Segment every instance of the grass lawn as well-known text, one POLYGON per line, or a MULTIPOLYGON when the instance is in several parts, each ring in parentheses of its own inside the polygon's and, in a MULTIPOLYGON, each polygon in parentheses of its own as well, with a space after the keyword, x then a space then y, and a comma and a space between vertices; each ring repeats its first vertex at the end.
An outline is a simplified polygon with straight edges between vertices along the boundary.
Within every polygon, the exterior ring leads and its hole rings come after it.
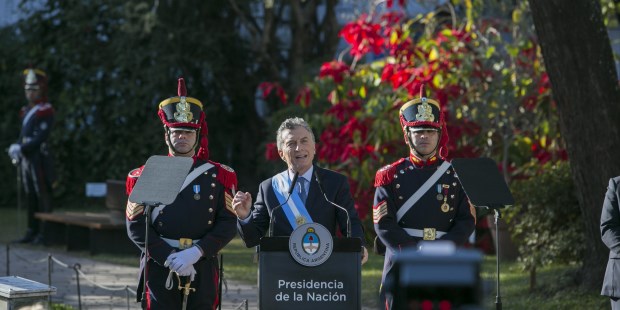
MULTIPOLYGON (((517 262, 508 262, 502 261, 500 266, 501 272, 501 293, 503 309, 610 309, 608 298, 599 295, 599 290, 587 291, 578 286, 579 279, 575 279, 572 275, 578 266, 554 265, 540 269, 537 274, 537 287, 530 293, 529 288, 529 274, 521 270, 517 262)), ((237 237, 221 251, 224 257, 225 278, 255 284, 257 280, 257 264, 253 263, 254 248, 249 249, 244 246, 242 241, 237 237)), ((369 262, 362 267, 362 303, 366 306, 378 308, 378 292, 384 258, 370 253, 369 262)), ((25 212, 20 217, 14 209, 0 208, 0 243, 4 244, 21 236, 24 230, 26 217, 25 212)), ((485 309, 496 309, 495 300, 496 292, 495 281, 496 277, 495 268, 496 261, 494 256, 485 256, 482 267, 481 277, 483 281, 483 303, 485 309)), ((137 258, 133 256, 105 255, 99 255, 91 256, 87 253, 73 253, 72 254, 114 263, 129 265, 137 265, 137 258)))

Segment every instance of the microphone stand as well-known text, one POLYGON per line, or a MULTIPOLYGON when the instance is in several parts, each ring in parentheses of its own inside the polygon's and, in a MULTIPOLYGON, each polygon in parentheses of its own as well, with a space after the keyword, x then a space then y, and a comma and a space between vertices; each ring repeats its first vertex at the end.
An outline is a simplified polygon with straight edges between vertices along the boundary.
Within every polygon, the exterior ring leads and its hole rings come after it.
POLYGON ((297 181, 299 174, 298 172, 295 172, 290 186, 288 190, 288 194, 286 200, 282 203, 273 208, 271 212, 270 213, 270 217, 268 233, 268 237, 272 237, 273 235, 273 223, 274 219, 273 215, 276 210, 277 209, 281 207, 290 199, 291 195, 297 181))
POLYGON ((500 207, 493 207, 494 213, 494 221, 496 232, 496 239, 495 237, 496 242, 495 247, 496 245, 496 271, 497 277, 496 281, 497 289, 497 293, 495 303, 497 310, 502 310, 502 304, 500 290, 500 253, 499 230, 499 219, 501 218, 501 214, 499 208, 500 207))
POLYGON ((144 272, 143 283, 143 289, 141 298, 141 303, 146 306, 147 298, 146 294, 147 290, 147 283, 149 252, 148 248, 149 236, 149 227, 151 224, 151 210, 152 206, 159 204, 155 202, 144 202, 145 222, 146 226, 145 227, 145 241, 144 250, 145 256, 144 267, 143 274, 144 272))
POLYGON ((351 238, 351 223, 349 213, 347 209, 329 200, 322 186, 322 184, 318 175, 315 168, 314 172, 315 178, 316 179, 319 186, 319 188, 325 199, 328 202, 334 206, 344 211, 346 215, 347 222, 346 233, 347 238, 351 238))

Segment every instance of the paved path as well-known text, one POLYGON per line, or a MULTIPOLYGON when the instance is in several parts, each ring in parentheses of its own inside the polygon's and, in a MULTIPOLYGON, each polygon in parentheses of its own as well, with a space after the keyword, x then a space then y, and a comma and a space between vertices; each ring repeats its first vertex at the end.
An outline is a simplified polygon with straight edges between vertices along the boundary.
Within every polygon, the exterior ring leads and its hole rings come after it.
MULTIPOLYGON (((48 285, 48 255, 52 257, 51 283, 58 290, 52 298, 52 302, 70 305, 78 309, 77 277, 74 266, 79 263, 81 272, 79 279, 82 310, 93 309, 99 310, 108 309, 140 309, 139 303, 134 302, 137 281, 138 268, 101 262, 82 257, 73 256, 69 253, 63 251, 40 247, 33 247, 11 246, 9 250, 9 264, 7 273, 7 245, 0 245, 0 276, 18 276, 48 285)), ((244 300, 248 300, 248 309, 257 309, 257 289, 255 285, 247 285, 228 279, 227 283, 228 289, 223 295, 222 309, 246 309, 244 300)))

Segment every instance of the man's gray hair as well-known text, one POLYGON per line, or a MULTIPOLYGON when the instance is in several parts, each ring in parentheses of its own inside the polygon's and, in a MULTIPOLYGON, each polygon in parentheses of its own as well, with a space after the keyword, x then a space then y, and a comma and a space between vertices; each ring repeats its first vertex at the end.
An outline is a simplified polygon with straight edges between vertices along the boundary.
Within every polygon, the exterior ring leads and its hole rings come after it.
POLYGON ((277 131, 277 138, 276 136, 277 149, 282 151, 284 142, 282 137, 284 130, 292 130, 298 127, 302 127, 306 129, 310 134, 312 138, 313 142, 316 142, 313 132, 311 128, 307 122, 303 118, 295 117, 293 118, 289 118, 282 122, 280 126, 277 131))

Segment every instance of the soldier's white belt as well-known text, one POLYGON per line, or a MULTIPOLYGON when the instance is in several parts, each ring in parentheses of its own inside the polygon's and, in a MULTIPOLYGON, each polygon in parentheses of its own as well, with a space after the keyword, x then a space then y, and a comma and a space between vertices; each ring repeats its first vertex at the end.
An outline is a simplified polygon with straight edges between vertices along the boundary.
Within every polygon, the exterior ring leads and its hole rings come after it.
POLYGON ((434 240, 438 238, 440 238, 446 234, 446 232, 438 231, 437 232, 435 228, 425 228, 422 230, 419 229, 403 228, 410 236, 422 238, 425 240, 434 240))
POLYGON ((161 237, 160 238, 172 247, 182 249, 186 249, 192 246, 198 242, 199 240, 200 239, 194 240, 186 238, 176 239, 172 239, 161 237))

